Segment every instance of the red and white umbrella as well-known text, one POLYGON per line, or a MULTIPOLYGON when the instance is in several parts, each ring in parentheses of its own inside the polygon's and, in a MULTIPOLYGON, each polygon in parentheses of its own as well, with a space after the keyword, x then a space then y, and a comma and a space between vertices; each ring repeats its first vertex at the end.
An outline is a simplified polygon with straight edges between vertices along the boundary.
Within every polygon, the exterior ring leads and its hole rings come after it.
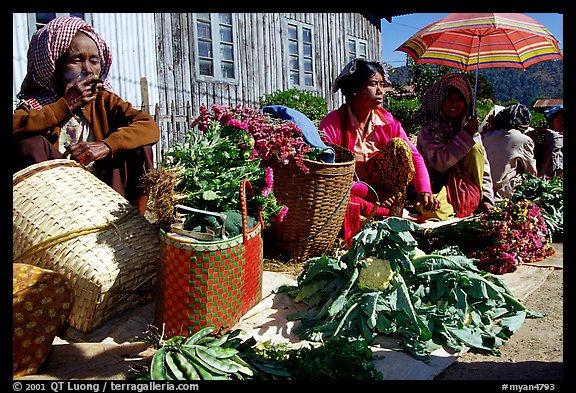
POLYGON ((442 65, 468 71, 476 68, 476 85, 474 91, 476 96, 478 69, 503 67, 524 69, 536 63, 549 60, 562 60, 563 56, 559 46, 559 42, 545 26, 527 15, 515 13, 453 13, 421 29, 395 50, 404 52, 411 56, 417 65, 424 63, 442 65))

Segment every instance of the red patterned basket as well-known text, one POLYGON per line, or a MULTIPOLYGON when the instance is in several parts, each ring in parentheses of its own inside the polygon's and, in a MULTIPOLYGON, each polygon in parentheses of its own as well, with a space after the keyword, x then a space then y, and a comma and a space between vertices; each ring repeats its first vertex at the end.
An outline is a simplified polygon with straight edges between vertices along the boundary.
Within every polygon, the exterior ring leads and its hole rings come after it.
POLYGON ((240 193, 242 217, 243 233, 229 239, 216 241, 199 241, 160 229, 161 245, 155 320, 155 325, 164 329, 167 336, 191 334, 205 327, 210 326, 230 328, 237 323, 244 314, 262 300, 263 250, 262 231, 263 225, 262 216, 254 228, 248 229, 247 216, 246 187, 253 194, 251 184, 245 180, 241 185, 240 193))

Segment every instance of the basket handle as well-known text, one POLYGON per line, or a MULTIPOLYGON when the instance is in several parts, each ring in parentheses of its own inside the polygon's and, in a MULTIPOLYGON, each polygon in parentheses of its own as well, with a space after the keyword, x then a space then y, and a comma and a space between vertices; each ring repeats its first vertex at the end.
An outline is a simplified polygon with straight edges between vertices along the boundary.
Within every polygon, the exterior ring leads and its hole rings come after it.
POLYGON ((200 213, 214 216, 219 217, 222 221, 221 233, 222 239, 226 238, 225 230, 226 226, 227 215, 220 213, 212 212, 198 209, 183 205, 179 204, 176 204, 174 208, 175 210, 180 209, 187 210, 191 212, 200 213))
POLYGON ((357 182, 359 182, 365 185, 374 193, 376 201, 371 211, 367 217, 361 222, 359 231, 356 234, 364 228, 372 219, 377 209, 380 205, 380 202, 378 194, 374 188, 369 184, 367 182, 361 181, 358 177, 356 173, 355 174, 357 178, 357 182))
MULTIPOLYGON (((247 220, 248 216, 248 209, 246 195, 246 189, 248 189, 253 197, 255 194, 253 188, 251 184, 248 180, 242 180, 240 187, 240 197, 242 216, 243 238, 245 243, 248 239, 247 236, 249 228, 248 229, 248 224, 247 220)), ((260 223, 262 228, 264 228, 264 224, 262 216, 259 207, 257 206, 258 219, 260 223)))

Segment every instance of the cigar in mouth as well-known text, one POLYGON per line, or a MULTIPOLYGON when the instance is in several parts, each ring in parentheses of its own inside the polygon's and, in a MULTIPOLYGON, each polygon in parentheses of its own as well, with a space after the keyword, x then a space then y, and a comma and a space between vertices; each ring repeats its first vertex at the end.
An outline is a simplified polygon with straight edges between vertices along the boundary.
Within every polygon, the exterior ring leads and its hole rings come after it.
POLYGON ((91 89, 92 91, 96 91, 97 89, 97 84, 99 83, 103 83, 103 81, 99 78, 97 79, 93 79, 95 80, 90 81, 91 89))

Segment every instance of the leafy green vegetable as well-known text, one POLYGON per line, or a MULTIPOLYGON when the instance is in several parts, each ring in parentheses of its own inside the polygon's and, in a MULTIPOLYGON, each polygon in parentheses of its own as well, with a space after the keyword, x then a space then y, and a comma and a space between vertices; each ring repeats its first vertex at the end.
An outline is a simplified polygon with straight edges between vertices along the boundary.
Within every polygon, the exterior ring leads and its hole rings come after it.
POLYGON ((375 367, 374 360, 381 357, 374 356, 367 341, 363 340, 343 338, 331 340, 327 343, 295 347, 282 342, 258 341, 253 337, 243 338, 239 329, 214 333, 215 327, 206 327, 187 337, 177 335, 165 341, 156 326, 149 325, 142 338, 137 336, 136 340, 150 342, 156 350, 152 357, 149 367, 133 368, 137 380, 215 380, 219 379, 232 380, 367 380, 382 379, 382 374, 375 367))
POLYGON ((374 366, 374 356, 366 340, 350 339, 342 338, 329 341, 320 346, 310 347, 303 347, 289 352, 287 359, 282 362, 285 368, 292 371, 292 379, 297 380, 369 380, 382 379, 382 375, 374 366))
POLYGON ((201 132, 192 128, 184 135, 184 143, 175 143, 170 151, 166 153, 166 157, 161 166, 177 170, 181 175, 181 180, 175 189, 186 198, 181 202, 192 207, 213 212, 236 211, 240 209, 240 185, 243 180, 249 180, 257 196, 247 195, 248 202, 249 216, 256 217, 258 213, 254 210, 257 205, 263 217, 265 225, 269 224, 272 217, 276 216, 283 207, 277 204, 272 190, 267 196, 262 196, 260 191, 266 186, 266 169, 260 158, 253 157, 252 150, 246 148, 247 140, 250 136, 245 130, 231 125, 223 126, 217 121, 213 120, 208 123, 206 131, 201 132), (253 198, 256 203, 252 203, 253 198), (246 155, 247 150, 250 154, 246 155))
POLYGON ((453 247, 416 257, 416 242, 411 233, 419 228, 415 223, 399 218, 390 218, 371 224, 356 236, 348 252, 338 257, 322 256, 308 259, 298 280, 298 284, 288 292, 297 300, 308 304, 307 310, 289 315, 290 319, 302 322, 293 329, 300 338, 328 342, 333 339, 346 337, 371 341, 379 334, 401 336, 404 347, 416 358, 427 362, 432 351, 443 346, 458 351, 465 346, 497 354, 499 348, 521 325, 526 317, 542 316, 528 311, 496 275, 479 270, 472 259, 466 257, 453 247), (359 271, 366 266, 367 257, 389 259, 394 274, 386 290, 368 290, 359 286, 359 271))
MULTIPOLYGON (((188 230, 193 230, 199 232, 205 232, 208 227, 220 228, 223 224, 221 219, 214 216, 203 214, 190 214, 185 221, 184 228, 188 230)), ((242 214, 238 211, 233 210, 231 211, 220 212, 226 216, 225 230, 227 238, 231 238, 243 233, 242 214)), ((256 226, 257 222, 253 217, 249 216, 247 218, 247 224, 248 230, 256 226)), ((217 239, 221 239, 220 232, 216 232, 215 237, 217 239)))

